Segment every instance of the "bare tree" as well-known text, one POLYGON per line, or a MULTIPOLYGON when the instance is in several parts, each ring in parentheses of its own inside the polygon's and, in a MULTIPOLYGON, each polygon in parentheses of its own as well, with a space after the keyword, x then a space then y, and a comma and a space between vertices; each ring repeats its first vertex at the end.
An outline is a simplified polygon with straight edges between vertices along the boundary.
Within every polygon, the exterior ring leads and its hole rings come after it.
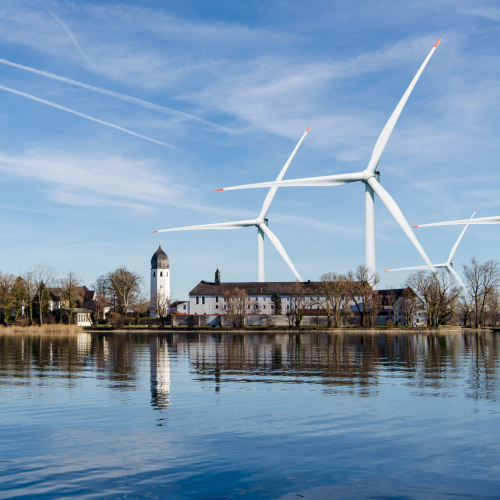
POLYGON ((32 313, 33 303, 36 303, 38 308, 38 316, 39 324, 43 325, 43 312, 44 306, 48 299, 47 288, 52 287, 54 283, 56 274, 55 270, 48 266, 42 263, 38 263, 29 271, 22 276, 27 286, 27 290, 30 301, 30 315, 32 320, 32 313))
POLYGON ((5 273, 0 272, 0 309, 2 313, 4 322, 7 322, 10 316, 11 309, 15 301, 14 287, 16 280, 15 276, 11 274, 5 273))
POLYGON ((448 323, 453 316, 457 307, 458 302, 457 300, 461 292, 460 288, 452 286, 445 271, 438 273, 432 273, 424 271, 420 271, 410 275, 406 282, 423 302, 426 312, 428 325, 435 327, 448 323))
POLYGON ((104 311, 106 307, 109 307, 110 302, 108 296, 108 292, 109 288, 107 276, 103 275, 97 278, 92 286, 95 293, 94 300, 95 313, 96 317, 95 320, 95 324, 98 325, 100 319, 104 319, 104 311))
POLYGON ((497 261, 490 260, 481 265, 474 256, 470 261, 470 265, 463 265, 463 272, 466 280, 468 292, 472 300, 475 327, 481 327, 484 323, 485 309, 490 295, 497 289, 500 284, 500 265, 497 261))
POLYGON ((411 288, 407 287, 402 293, 400 298, 399 305, 399 310, 404 318, 405 326, 411 326, 412 317, 416 308, 416 302, 417 297, 411 288))
POLYGON ((21 277, 17 277, 13 286, 13 294, 15 298, 15 306, 14 321, 18 321, 17 320, 22 311, 23 304, 27 299, 27 293, 26 286, 24 281, 21 277))
POLYGON ((366 314, 365 319, 367 320, 368 326, 375 326, 375 320, 379 313, 382 308, 382 300, 383 298, 381 294, 374 289, 373 292, 368 299, 368 306, 366 310, 366 314))
POLYGON ((357 309, 360 316, 360 326, 366 326, 367 319, 370 318, 370 312, 372 308, 379 305, 378 301, 375 303, 373 299, 373 290, 380 280, 377 274, 373 273, 365 266, 361 265, 354 271, 348 271, 347 276, 347 292, 349 299, 353 301, 357 309))
POLYGON ((115 271, 107 273, 108 288, 109 292, 113 296, 116 310, 126 316, 129 311, 130 304, 135 300, 141 289, 141 285, 143 284, 143 278, 137 273, 129 271, 123 266, 115 271))
POLYGON ((333 320, 333 325, 336 329, 341 326, 342 319, 346 314, 348 310, 348 299, 345 298, 348 294, 347 285, 347 276, 333 272, 329 272, 320 276, 320 281, 319 290, 320 294, 317 299, 314 299, 314 303, 318 305, 327 314, 327 324, 329 328, 332 327, 332 318, 333 320))
MULTIPOLYGON (((171 299, 170 296, 165 297, 160 294, 154 293, 151 300, 153 307, 153 311, 156 315, 158 322, 159 328, 164 328, 168 316, 171 303, 171 299)), ((149 308, 150 303, 149 299, 147 302, 148 308, 149 308)))
POLYGON ((224 291, 222 295, 225 302, 226 310, 226 314, 230 315, 233 321, 235 328, 238 323, 240 327, 244 327, 244 322, 248 309, 251 304, 251 300, 245 290, 236 287, 233 289, 224 291))
POLYGON ((488 299, 487 304, 487 316, 491 326, 495 327, 498 326, 500 318, 500 292, 497 288, 493 293, 491 293, 488 299))
POLYGON ((300 327, 302 321, 306 310, 309 305, 311 305, 312 301, 308 293, 308 290, 304 283, 297 281, 292 287, 290 298, 290 310, 288 314, 289 322, 289 326, 295 325, 296 328, 300 327))
POLYGON ((83 297, 82 287, 80 281, 82 280, 76 276, 74 272, 68 271, 63 278, 59 280, 59 284, 62 291, 65 299, 67 299, 69 312, 69 323, 71 324, 73 321, 73 313, 76 301, 78 303, 82 301, 83 297))
POLYGON ((398 314, 397 306, 399 298, 398 295, 395 290, 391 289, 390 289, 385 296, 385 299, 390 311, 392 312, 393 320, 393 324, 397 326, 398 324, 398 314))
POLYGON ((473 305, 472 300, 469 294, 464 293, 460 296, 458 305, 459 313, 463 322, 463 326, 470 327, 473 323, 473 305))

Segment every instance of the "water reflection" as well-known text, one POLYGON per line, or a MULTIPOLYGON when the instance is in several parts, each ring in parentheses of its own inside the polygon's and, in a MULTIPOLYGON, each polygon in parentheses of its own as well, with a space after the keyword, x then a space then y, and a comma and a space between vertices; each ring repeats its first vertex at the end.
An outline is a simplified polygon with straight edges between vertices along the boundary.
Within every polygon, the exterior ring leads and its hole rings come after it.
POLYGON ((152 404, 155 408, 160 410, 165 409, 169 406, 170 402, 169 398, 170 390, 170 360, 167 339, 164 337, 151 337, 150 342, 150 374, 151 386, 152 404))
POLYGON ((105 334, 85 332, 77 335, 39 335, 12 334, 0 336, 0 384, 29 384, 47 377, 61 377, 76 383, 79 378, 91 376, 106 381, 109 388, 125 391, 136 388, 142 359, 149 357, 151 399, 154 409, 164 410, 170 405, 170 362, 189 361, 193 380, 212 385, 216 392, 223 391, 225 385, 235 382, 310 384, 320 384, 326 394, 353 392, 359 395, 375 395, 381 378, 403 378, 416 396, 448 396, 451 389, 461 386, 469 398, 495 400, 498 396, 499 334, 486 333, 438 335, 405 334, 391 335, 310 333, 298 335, 294 333, 233 335, 225 334, 166 333, 149 336, 145 334, 105 334))

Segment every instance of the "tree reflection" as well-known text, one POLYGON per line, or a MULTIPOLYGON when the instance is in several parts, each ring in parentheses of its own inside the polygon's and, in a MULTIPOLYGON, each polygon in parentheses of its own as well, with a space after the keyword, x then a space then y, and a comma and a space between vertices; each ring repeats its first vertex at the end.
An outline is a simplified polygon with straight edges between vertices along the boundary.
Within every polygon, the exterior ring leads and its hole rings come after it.
POLYGON ((327 395, 341 391, 354 392, 363 396, 376 394, 381 378, 393 377, 402 379, 419 394, 446 395, 449 390, 459 388, 469 398, 495 400, 498 396, 499 339, 497 334, 483 332, 463 334, 387 334, 352 333, 332 334, 317 332, 300 334, 284 332, 276 334, 252 333, 237 335, 226 333, 196 333, 122 334, 86 332, 72 335, 40 335, 12 334, 0 335, 0 384, 42 384, 45 377, 67 378, 69 384, 76 384, 80 378, 92 376, 107 382, 107 386, 116 390, 129 390, 137 387, 140 367, 148 358, 150 365, 151 404, 155 410, 164 410, 170 405, 170 371, 171 355, 176 362, 189 362, 194 379, 212 384, 216 392, 222 391, 225 384, 235 382, 308 384, 320 384, 327 395))

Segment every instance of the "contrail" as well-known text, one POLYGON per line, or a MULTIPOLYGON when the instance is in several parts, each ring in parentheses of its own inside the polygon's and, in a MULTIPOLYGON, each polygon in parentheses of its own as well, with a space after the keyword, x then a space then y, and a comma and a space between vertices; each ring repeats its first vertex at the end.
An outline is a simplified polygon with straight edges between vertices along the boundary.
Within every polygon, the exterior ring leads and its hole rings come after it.
POLYGON ((113 91, 93 86, 71 79, 64 77, 45 71, 22 65, 0 58, 0 63, 6 65, 33 73, 73 85, 130 102, 147 108, 167 114, 197 121, 218 129, 228 133, 232 133, 232 131, 226 128, 193 115, 167 107, 162 106, 146 101, 130 96, 113 91))
POLYGON ((57 22, 58 21, 65 30, 73 42, 74 44, 81 54, 87 61, 91 66, 92 68, 97 69, 80 46, 78 42, 70 30, 63 21, 58 18, 46 4, 42 1, 41 3, 46 9, 54 18, 57 22))
POLYGON ((124 128, 104 121, 79 112, 73 110, 52 102, 37 97, 17 90, 0 85, 0 90, 4 90, 11 93, 22 96, 27 98, 59 109, 107 126, 127 133, 154 143, 165 146, 170 148, 174 148, 174 146, 151 138, 137 133, 124 128))

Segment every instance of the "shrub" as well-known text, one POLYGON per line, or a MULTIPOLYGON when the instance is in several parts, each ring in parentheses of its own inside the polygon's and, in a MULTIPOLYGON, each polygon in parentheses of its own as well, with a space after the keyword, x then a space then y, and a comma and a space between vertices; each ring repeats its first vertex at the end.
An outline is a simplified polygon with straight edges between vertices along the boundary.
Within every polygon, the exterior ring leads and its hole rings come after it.
POLYGON ((120 329, 124 327, 125 323, 125 317, 119 313, 113 312, 109 314, 109 320, 111 323, 112 327, 116 329, 120 329))

